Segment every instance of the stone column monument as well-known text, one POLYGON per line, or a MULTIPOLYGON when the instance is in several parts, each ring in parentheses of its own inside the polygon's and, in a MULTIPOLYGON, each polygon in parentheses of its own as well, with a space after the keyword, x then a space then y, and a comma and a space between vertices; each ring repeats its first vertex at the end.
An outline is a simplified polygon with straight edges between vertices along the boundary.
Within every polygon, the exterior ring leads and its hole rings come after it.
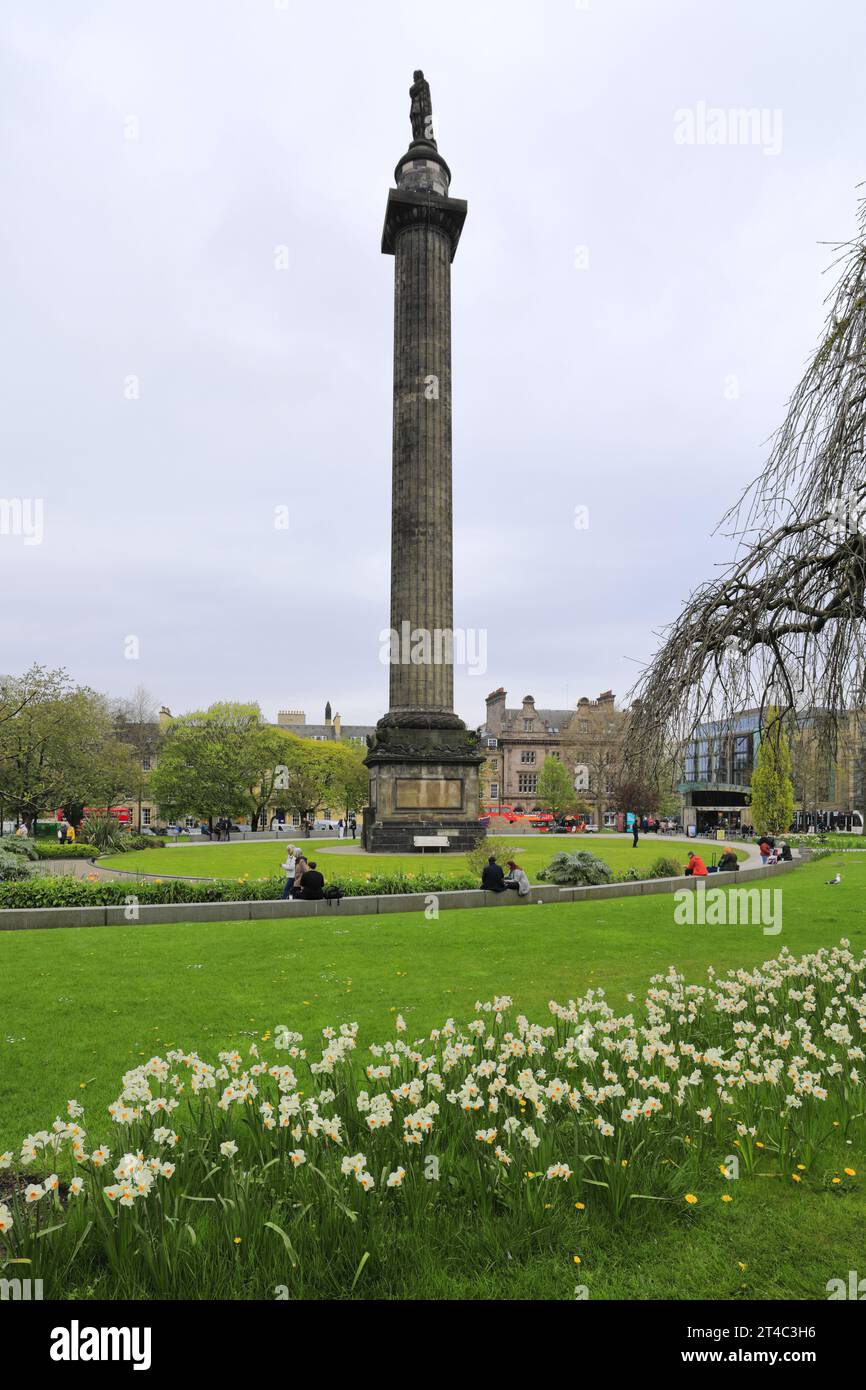
POLYGON ((433 135, 430 90, 422 71, 416 71, 410 91, 412 142, 395 169, 396 188, 389 191, 382 241, 382 253, 395 256, 390 669, 389 709, 368 741, 369 805, 365 813, 365 844, 369 850, 411 851, 415 835, 447 835, 454 849, 471 848, 485 833, 479 823, 479 769, 484 759, 476 737, 453 711, 453 670, 456 644, 453 633, 451 430, 452 408, 450 272, 468 207, 464 201, 449 197, 450 172, 433 135))

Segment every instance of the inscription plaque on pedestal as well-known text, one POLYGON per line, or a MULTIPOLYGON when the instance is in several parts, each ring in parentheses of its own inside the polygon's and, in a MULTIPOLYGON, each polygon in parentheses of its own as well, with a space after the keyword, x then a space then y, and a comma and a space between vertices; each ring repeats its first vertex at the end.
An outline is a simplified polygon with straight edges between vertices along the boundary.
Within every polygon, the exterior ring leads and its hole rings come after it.
POLYGON ((419 778, 397 777, 396 782, 396 810, 444 810, 459 811, 463 809, 463 778, 419 778))

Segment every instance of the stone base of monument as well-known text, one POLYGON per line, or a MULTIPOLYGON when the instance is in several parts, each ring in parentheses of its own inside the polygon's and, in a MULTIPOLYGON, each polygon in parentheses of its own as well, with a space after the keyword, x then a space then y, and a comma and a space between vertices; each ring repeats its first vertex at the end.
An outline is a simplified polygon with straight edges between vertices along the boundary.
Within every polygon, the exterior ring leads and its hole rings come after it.
POLYGON ((466 730, 461 721, 452 715, 449 727, 417 727, 395 726, 388 715, 378 726, 365 762, 370 770, 370 805, 364 810, 364 847, 371 852, 413 852, 415 837, 447 836, 452 852, 466 852, 486 836, 485 827, 480 824, 480 768, 485 756, 477 750, 477 735, 466 730))

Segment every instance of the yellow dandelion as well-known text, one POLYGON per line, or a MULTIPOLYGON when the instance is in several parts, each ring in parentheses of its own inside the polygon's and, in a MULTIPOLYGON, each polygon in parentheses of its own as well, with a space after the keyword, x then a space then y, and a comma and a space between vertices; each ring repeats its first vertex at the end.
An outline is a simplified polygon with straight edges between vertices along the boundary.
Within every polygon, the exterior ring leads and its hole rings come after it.
POLYGON ((688 1205, 695 1205, 698 1201, 698 1197, 691 1193, 686 1194, 684 1199, 688 1205))
POLYGON ((792 1180, 798 1183, 802 1181, 798 1173, 792 1173, 792 1180))
POLYGON ((241 1237, 235 1237, 234 1240, 235 1245, 239 1245, 241 1243, 242 1239, 241 1237))
POLYGON ((573 1255, 573 1262, 578 1266, 581 1262, 581 1257, 578 1255, 573 1255))
POLYGON ((721 1197, 722 1202, 729 1203, 733 1201, 732 1195, 728 1194, 723 1194, 721 1197))
POLYGON ((585 1205, 581 1202, 576 1202, 574 1205, 577 1210, 585 1210, 585 1205))
POLYGON ((852 1168, 845 1168, 843 1171, 847 1176, 852 1177, 856 1176, 856 1171, 852 1168))

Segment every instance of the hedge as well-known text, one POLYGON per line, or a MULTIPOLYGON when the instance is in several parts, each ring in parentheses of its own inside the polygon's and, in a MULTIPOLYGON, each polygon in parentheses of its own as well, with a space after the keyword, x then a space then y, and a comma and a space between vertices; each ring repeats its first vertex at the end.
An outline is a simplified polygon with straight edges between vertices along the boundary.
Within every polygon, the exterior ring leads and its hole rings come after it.
POLYGON ((33 840, 33 844, 39 859, 89 859, 96 858, 100 852, 96 847, 83 841, 68 845, 53 841, 33 840))

